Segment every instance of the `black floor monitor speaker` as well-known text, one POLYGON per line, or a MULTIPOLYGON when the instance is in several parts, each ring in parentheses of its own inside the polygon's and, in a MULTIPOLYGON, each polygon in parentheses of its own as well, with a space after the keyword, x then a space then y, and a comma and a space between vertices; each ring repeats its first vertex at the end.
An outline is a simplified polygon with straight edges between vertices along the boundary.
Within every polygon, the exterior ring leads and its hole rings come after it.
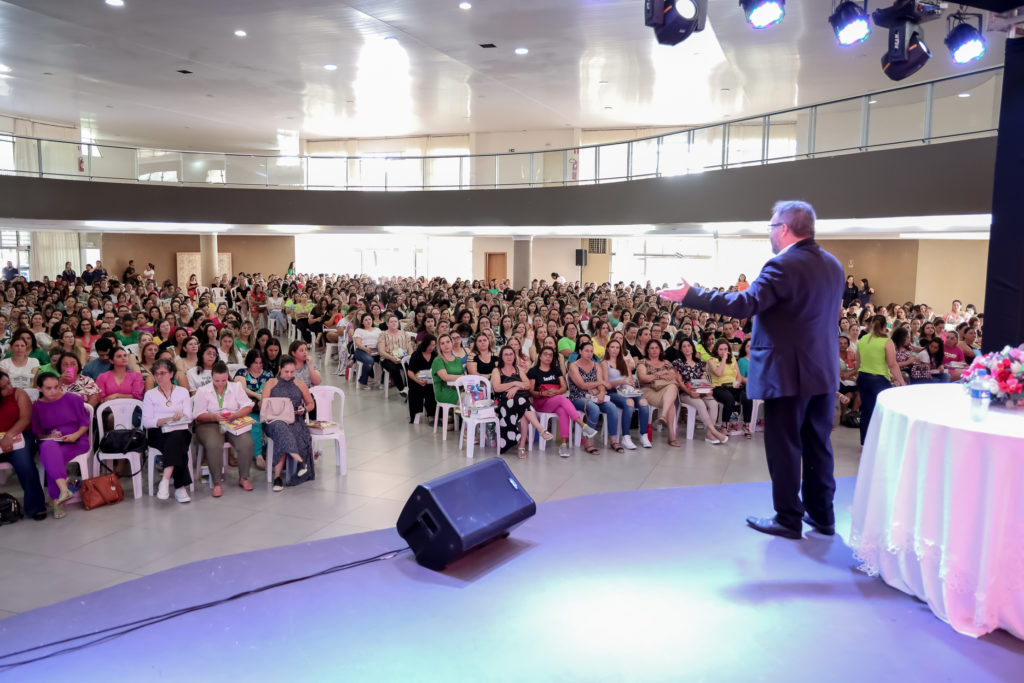
POLYGON ((502 458, 491 458, 419 485, 415 490, 401 512, 396 526, 399 534, 409 545, 420 565, 435 570, 442 570, 450 563, 468 552, 502 535, 536 513, 536 503, 523 488, 502 458))
POLYGON ((577 249, 575 252, 576 256, 575 266, 587 266, 587 250, 583 249, 577 249))

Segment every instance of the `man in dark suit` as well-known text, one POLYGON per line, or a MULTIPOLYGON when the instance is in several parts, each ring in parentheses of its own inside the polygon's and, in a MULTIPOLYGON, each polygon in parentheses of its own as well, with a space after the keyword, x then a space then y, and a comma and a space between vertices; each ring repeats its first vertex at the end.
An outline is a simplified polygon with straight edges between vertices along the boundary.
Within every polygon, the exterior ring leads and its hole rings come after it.
POLYGON ((843 271, 837 260, 814 241, 815 215, 812 207, 805 202, 791 201, 776 203, 768 231, 775 256, 766 263, 757 279, 743 292, 719 293, 692 288, 684 281, 682 289, 661 291, 662 298, 681 302, 683 306, 741 318, 753 317, 747 388, 748 398, 765 400, 765 445, 776 514, 770 518, 747 517, 748 526, 762 532, 794 539, 802 538, 802 520, 824 534, 834 534, 833 499, 835 488, 831 435, 835 397, 839 384, 837 321, 844 287, 843 271), (801 499, 801 464, 803 472, 801 499))

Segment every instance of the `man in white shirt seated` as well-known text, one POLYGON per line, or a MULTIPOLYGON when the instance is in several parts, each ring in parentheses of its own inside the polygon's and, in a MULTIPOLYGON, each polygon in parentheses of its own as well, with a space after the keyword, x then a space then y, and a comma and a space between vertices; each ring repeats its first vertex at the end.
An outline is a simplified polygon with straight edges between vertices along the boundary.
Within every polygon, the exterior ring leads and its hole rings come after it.
POLYGON ((254 446, 251 430, 237 435, 221 431, 221 421, 228 422, 250 415, 255 403, 246 395, 241 383, 229 381, 227 364, 217 361, 212 368, 212 382, 199 388, 195 394, 193 408, 196 424, 195 435, 203 447, 213 483, 212 497, 222 496, 223 447, 226 439, 234 450, 238 464, 240 488, 251 492, 254 488, 248 478, 254 455, 254 446))

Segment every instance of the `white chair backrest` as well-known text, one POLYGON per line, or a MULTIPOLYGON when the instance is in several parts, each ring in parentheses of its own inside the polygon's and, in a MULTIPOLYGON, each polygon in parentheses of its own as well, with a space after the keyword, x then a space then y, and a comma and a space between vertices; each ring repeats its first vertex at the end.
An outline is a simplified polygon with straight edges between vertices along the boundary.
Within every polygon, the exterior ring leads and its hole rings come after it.
POLYGON ((246 365, 242 364, 228 363, 228 371, 229 380, 233 380, 238 370, 244 370, 246 365))
POLYGON ((309 389, 315 401, 317 410, 317 420, 335 421, 342 430, 345 394, 338 386, 321 385, 309 389))
POLYGON ((87 435, 90 452, 92 451, 93 435, 95 418, 95 410, 92 405, 85 403, 85 408, 88 415, 88 423, 89 425, 87 435))
POLYGON ((465 397, 468 393, 468 388, 472 386, 483 386, 485 391, 484 399, 489 400, 492 396, 492 389, 490 380, 482 376, 474 375, 462 375, 455 381, 455 386, 459 396, 459 403, 463 406, 465 397))
MULTIPOLYGON (((104 416, 108 412, 112 414, 113 428, 130 429, 133 425, 132 421, 134 412, 137 407, 140 411, 143 405, 141 401, 133 399, 115 399, 99 405, 98 412, 100 420, 97 420, 98 429, 98 433, 101 439, 105 433, 104 416)), ((87 404, 87 408, 92 408, 87 404)))
POLYGON ((125 346, 124 347, 125 351, 130 355, 134 356, 138 354, 139 344, 130 344, 125 346))
POLYGON ((34 402, 38 400, 40 393, 39 388, 27 388, 23 389, 32 402, 34 402))

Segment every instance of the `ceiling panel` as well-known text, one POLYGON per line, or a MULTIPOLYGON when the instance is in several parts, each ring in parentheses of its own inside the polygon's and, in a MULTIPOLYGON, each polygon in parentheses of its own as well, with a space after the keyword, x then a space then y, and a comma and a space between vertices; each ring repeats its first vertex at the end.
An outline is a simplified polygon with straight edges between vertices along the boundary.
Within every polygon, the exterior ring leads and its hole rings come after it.
MULTIPOLYGON (((709 29, 672 48, 657 45, 642 21, 642 0, 478 0, 470 11, 459 10, 456 0, 289 0, 126 0, 123 8, 108 7, 100 0, 11 0, 0 3, 0 62, 12 68, 0 84, 0 112, 84 126, 99 140, 173 148, 236 151, 275 151, 280 132, 316 139, 524 130, 692 125, 755 114, 891 87, 878 66, 886 35, 876 29, 866 44, 839 49, 827 24, 830 2, 792 2, 783 24, 759 32, 749 29, 735 0, 711 0, 709 29), (237 27, 249 32, 243 40, 231 35, 237 27), (517 46, 529 47, 529 55, 514 55, 517 46), (480 49, 481 42, 494 42, 496 49, 480 49), (326 62, 338 65, 336 72, 323 70, 326 62)), ((916 81, 957 73, 942 43, 944 20, 924 25, 935 57, 916 77, 916 81)), ((994 35, 981 67, 1002 61, 1002 35, 994 35)))

